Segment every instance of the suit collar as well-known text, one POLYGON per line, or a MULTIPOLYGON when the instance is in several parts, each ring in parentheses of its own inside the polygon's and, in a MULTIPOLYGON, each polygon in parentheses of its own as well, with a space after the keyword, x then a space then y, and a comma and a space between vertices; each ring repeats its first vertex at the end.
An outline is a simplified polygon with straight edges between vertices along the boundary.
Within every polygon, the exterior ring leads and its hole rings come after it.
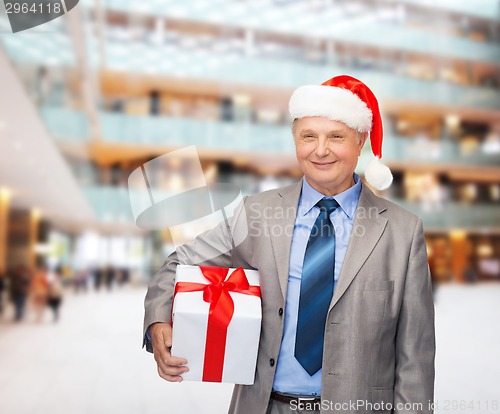
POLYGON ((298 182, 292 184, 288 186, 280 188, 277 189, 277 195, 281 198, 285 198, 292 197, 296 196, 297 200, 297 204, 298 204, 298 200, 300 196, 301 187, 302 185, 302 181, 298 181, 298 182))
POLYGON ((284 298, 286 298, 289 270, 291 244, 297 209, 302 187, 302 180, 291 185, 277 190, 277 197, 272 198, 269 203, 272 213, 269 218, 268 224, 271 237, 271 242, 277 269, 280 286, 284 298))
MULTIPOLYGON (((361 178, 354 172, 353 177, 355 184, 349 188, 333 197, 327 197, 335 199, 338 203, 341 209, 351 221, 353 219, 358 202, 361 190, 361 178)), ((300 198, 298 214, 305 215, 322 199, 326 197, 326 196, 321 193, 312 187, 304 176, 302 180, 302 192, 300 198)))
POLYGON ((337 303, 357 275, 361 268, 375 248, 383 233, 387 224, 388 220, 382 213, 387 209, 380 199, 363 183, 359 202, 347 250, 339 276, 338 282, 330 305, 330 310, 337 303))
POLYGON ((386 207, 381 198, 375 195, 363 181, 362 184, 359 204, 365 207, 369 207, 376 208, 379 214, 386 210, 386 207))
MULTIPOLYGON (((388 220, 382 214, 386 209, 384 203, 362 182, 360 196, 346 253, 332 300, 330 309, 335 305, 345 292, 375 247, 382 235, 388 220)), ((269 205, 273 210, 269 218, 269 227, 273 252, 277 267, 279 280, 283 296, 286 299, 289 270, 291 244, 297 209, 302 187, 302 180, 289 186, 277 190, 277 196, 270 200, 269 205)))

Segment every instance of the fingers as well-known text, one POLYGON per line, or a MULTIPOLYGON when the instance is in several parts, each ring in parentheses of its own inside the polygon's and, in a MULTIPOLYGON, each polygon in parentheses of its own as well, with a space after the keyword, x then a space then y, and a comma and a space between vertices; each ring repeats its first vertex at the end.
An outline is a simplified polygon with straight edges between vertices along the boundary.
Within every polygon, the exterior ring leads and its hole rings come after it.
POLYGON ((172 327, 168 324, 162 323, 158 323, 153 325, 151 329, 151 337, 153 348, 155 355, 158 353, 158 358, 162 361, 168 366, 178 366, 187 364, 187 360, 183 358, 179 358, 171 356, 170 352, 170 348, 172 344, 172 327))
POLYGON ((159 358, 158 359, 155 354, 155 359, 157 363, 158 371, 159 376, 164 379, 171 382, 182 382, 183 378, 179 375, 189 371, 189 368, 186 366, 172 366, 167 363, 159 358))
POLYGON ((167 349, 162 353, 154 351, 154 358, 158 366, 164 374, 171 375, 178 375, 183 373, 189 371, 188 367, 184 365, 187 361, 184 359, 172 357, 169 351, 167 349))
POLYGON ((158 373, 161 378, 171 382, 181 382, 183 378, 179 375, 190 370, 185 364, 187 364, 187 359, 174 357, 170 354, 170 349, 172 342, 172 329, 170 324, 161 323, 153 324, 150 330, 152 343, 153 347, 154 357, 158 367, 158 373))
POLYGON ((158 365, 158 373, 161 378, 167 381, 172 382, 182 382, 182 377, 178 376, 166 375, 158 365))

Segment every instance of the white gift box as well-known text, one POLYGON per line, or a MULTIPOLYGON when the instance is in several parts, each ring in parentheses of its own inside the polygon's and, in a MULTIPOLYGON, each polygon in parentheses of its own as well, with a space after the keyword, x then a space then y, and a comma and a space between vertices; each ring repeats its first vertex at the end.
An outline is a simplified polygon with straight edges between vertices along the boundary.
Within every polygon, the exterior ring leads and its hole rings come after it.
MULTIPOLYGON (((206 278, 199 266, 178 265, 176 271, 176 292, 173 305, 173 333, 171 354, 176 357, 185 358, 188 362, 189 371, 181 375, 184 380, 218 382, 250 385, 254 383, 257 356, 261 325, 261 305, 259 275, 258 271, 252 270, 244 270, 248 283, 251 287, 253 294, 235 292, 233 282, 225 285, 234 304, 234 312, 227 327, 225 347, 220 341, 213 341, 207 350, 207 331, 209 327, 209 311, 212 304, 204 300, 204 295, 210 295, 208 286, 214 287, 214 291, 220 291, 220 284, 218 288, 206 278), (196 291, 177 291, 181 285, 196 291), (211 352, 216 347, 220 357, 216 357, 217 353, 211 352), (216 375, 214 380, 214 372, 221 372, 222 375, 216 375), (219 367, 214 371, 213 366, 219 367), (258 297, 254 294, 259 291, 258 297)), ((230 276, 236 271, 241 273, 242 269, 229 268, 225 281, 236 280, 230 276)), ((231 300, 225 295, 225 303, 231 300)), ((211 268, 220 271, 226 270, 221 268, 211 268)), ((210 318, 214 318, 215 308, 210 318)), ((221 338, 219 329, 217 338, 221 338)))

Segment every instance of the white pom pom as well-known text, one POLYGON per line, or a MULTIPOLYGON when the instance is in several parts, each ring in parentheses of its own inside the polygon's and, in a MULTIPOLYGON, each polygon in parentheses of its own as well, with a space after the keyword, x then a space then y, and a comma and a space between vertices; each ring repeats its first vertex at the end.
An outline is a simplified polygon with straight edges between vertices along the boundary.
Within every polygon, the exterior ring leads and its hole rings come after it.
POLYGON ((387 166, 380 162, 379 158, 375 157, 372 161, 369 162, 366 168, 365 173, 365 177, 368 183, 376 189, 379 190, 384 190, 388 188, 391 184, 393 180, 392 174, 390 170, 387 166))

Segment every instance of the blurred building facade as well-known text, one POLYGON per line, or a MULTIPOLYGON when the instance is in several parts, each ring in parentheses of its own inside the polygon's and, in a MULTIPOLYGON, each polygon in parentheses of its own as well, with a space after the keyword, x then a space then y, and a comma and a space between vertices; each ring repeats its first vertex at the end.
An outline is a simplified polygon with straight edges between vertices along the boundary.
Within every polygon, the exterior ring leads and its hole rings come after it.
MULTIPOLYGON (((500 4, 495 0, 467 1, 442 1, 438 6, 428 1, 232 0, 174 2, 169 0, 144 3, 125 0, 91 1, 81 1, 71 13, 36 30, 10 34, 6 17, 2 14, 0 27, 3 85, 10 93, 1 96, 4 119, 0 119, 2 141, 0 191, 0 272, 21 262, 33 267, 41 260, 76 269, 107 266, 131 269, 139 280, 147 279, 160 265, 172 247, 172 234, 168 229, 142 230, 135 225, 127 187, 130 174, 152 159, 179 148, 195 144, 206 176, 216 181, 236 184, 244 195, 290 183, 301 177, 295 158, 287 106, 292 89, 304 84, 318 84, 338 74, 348 74, 363 80, 378 96, 384 116, 384 159, 394 173, 394 184, 380 195, 398 203, 423 218, 432 276, 438 281, 500 280, 500 4)), ((157 185, 175 185, 174 180, 182 180, 182 174, 160 175, 157 185)), ((370 148, 367 144, 359 161, 360 172, 370 157, 370 148)), ((168 165, 168 171, 182 170, 182 164, 168 165)))

